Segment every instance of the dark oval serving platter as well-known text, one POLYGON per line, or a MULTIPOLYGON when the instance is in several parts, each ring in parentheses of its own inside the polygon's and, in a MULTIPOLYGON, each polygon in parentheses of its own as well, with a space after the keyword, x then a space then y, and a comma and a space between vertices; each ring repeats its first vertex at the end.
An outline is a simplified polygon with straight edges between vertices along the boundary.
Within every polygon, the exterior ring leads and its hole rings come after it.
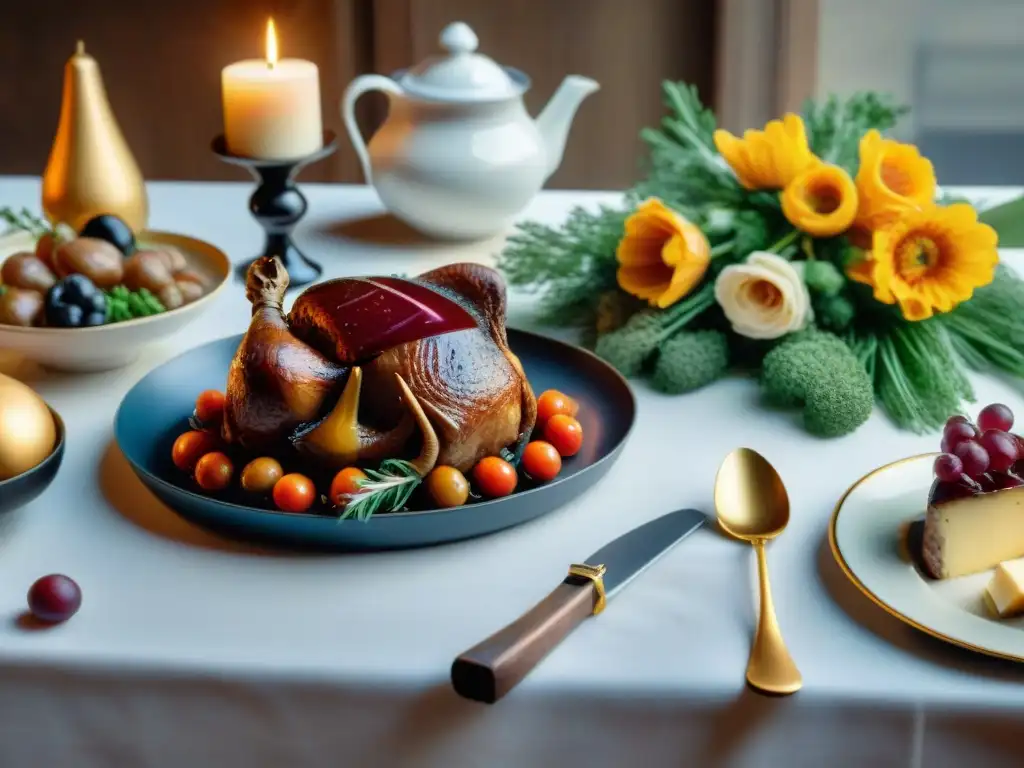
POLYGON ((537 334, 508 329, 510 347, 520 359, 536 393, 555 387, 578 400, 585 441, 578 455, 565 460, 560 476, 548 484, 519 491, 508 497, 477 502, 450 509, 400 512, 374 515, 368 521, 344 520, 321 514, 296 514, 243 505, 184 487, 182 473, 170 462, 171 444, 186 429, 196 396, 205 389, 224 390, 228 367, 243 336, 228 337, 188 351, 150 372, 129 391, 117 412, 114 434, 120 449, 142 482, 164 503, 183 518, 221 535, 272 546, 328 550, 378 550, 426 546, 484 535, 526 522, 568 503, 603 477, 620 453, 635 420, 635 400, 627 382, 614 369, 590 352, 537 334))

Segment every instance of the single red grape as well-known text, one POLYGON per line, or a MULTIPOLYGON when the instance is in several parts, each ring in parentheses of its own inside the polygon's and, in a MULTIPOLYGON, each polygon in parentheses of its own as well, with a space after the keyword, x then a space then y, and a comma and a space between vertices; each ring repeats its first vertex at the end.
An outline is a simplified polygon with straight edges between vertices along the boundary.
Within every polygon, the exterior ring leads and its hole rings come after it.
POLYGON ((1017 441, 1004 431, 993 429, 987 429, 980 438, 979 442, 989 455, 990 461, 990 470, 998 472, 1007 472, 1018 458, 1018 450, 1017 441))
POLYGON ((52 574, 38 579, 31 587, 28 593, 28 603, 31 613, 39 620, 51 623, 63 622, 72 617, 78 610, 82 601, 82 593, 76 582, 68 577, 60 574, 52 574))
POLYGON ((963 441, 975 439, 978 435, 978 431, 973 425, 968 422, 954 422, 951 420, 944 429, 944 433, 941 444, 941 450, 945 453, 954 453, 958 445, 963 441))
POLYGON ((951 424, 958 423, 971 423, 967 417, 960 414, 957 414, 950 417, 945 423, 944 428, 948 428, 951 424))
POLYGON ((934 463, 934 473, 938 480, 950 483, 959 481, 963 473, 963 464, 960 458, 953 454, 944 453, 937 457, 934 463))
POLYGON ((986 450, 975 440, 966 440, 959 443, 953 453, 961 459, 964 474, 971 478, 976 479, 982 476, 989 469, 990 458, 986 450))
POLYGON ((998 430, 1007 432, 1012 428, 1014 421, 1013 413, 1005 404, 989 404, 979 413, 977 421, 978 427, 981 431, 992 430, 998 430))

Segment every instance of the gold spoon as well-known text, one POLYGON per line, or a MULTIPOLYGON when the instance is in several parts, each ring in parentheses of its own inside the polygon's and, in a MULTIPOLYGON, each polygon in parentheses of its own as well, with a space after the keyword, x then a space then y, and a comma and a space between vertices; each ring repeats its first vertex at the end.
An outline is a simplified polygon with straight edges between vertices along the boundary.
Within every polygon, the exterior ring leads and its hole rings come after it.
POLYGON ((739 448, 729 454, 719 468, 715 483, 715 503, 719 525, 729 534, 752 544, 757 555, 760 592, 760 616, 746 671, 746 679, 753 687, 774 694, 791 694, 802 688, 802 678, 787 650, 775 614, 770 589, 765 549, 766 541, 781 534, 789 521, 789 499, 781 478, 771 464, 759 454, 749 448, 739 448))

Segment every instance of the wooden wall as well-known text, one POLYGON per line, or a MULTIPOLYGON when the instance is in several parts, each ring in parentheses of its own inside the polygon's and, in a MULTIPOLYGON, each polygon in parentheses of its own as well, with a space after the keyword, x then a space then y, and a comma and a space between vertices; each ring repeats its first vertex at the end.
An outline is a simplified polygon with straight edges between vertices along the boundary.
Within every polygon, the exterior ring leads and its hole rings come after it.
MULTIPOLYGON (((656 122, 662 113, 659 84, 664 77, 693 81, 711 99, 715 31, 714 4, 708 0, 295 0, 176 0, 169 2, 106 0, 72 3, 62 0, 34 0, 6 6, 0 26, 0 174, 39 174, 45 165, 59 110, 63 64, 80 38, 99 62, 115 113, 147 179, 242 179, 241 170, 220 164, 209 152, 209 140, 221 130, 220 69, 237 59, 262 56, 266 16, 273 15, 278 26, 282 56, 311 59, 320 66, 325 126, 343 132, 337 106, 345 85, 357 74, 370 71, 389 72, 436 52, 438 32, 451 20, 464 20, 476 29, 484 54, 528 72, 535 82, 526 102, 535 114, 565 74, 576 73, 596 78, 603 88, 584 103, 570 137, 563 164, 550 187, 617 188, 636 180, 640 127, 656 122)), ((305 180, 361 182, 354 154, 345 138, 334 157, 305 171, 305 180)), ((381 117, 383 98, 370 95, 360 105, 361 119, 370 130, 381 117)))

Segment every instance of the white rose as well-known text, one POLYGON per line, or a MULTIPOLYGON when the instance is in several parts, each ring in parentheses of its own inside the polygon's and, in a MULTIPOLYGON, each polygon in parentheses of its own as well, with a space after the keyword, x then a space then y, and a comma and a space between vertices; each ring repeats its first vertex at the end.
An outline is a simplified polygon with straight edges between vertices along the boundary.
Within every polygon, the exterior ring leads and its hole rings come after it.
POLYGON ((737 334, 754 339, 773 339, 805 327, 812 317, 809 294, 800 272, 791 262, 769 252, 758 251, 750 254, 745 263, 729 266, 723 269, 715 282, 715 297, 737 334))

